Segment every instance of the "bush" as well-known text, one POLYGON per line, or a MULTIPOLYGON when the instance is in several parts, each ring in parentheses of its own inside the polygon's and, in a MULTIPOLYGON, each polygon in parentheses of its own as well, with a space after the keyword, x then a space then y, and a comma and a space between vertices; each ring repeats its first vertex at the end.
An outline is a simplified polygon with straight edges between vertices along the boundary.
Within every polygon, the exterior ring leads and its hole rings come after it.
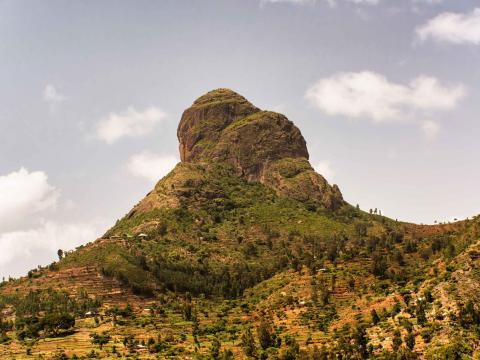
POLYGON ((91 334, 90 335, 90 336, 92 344, 98 344, 101 350, 102 348, 103 350, 103 346, 109 342, 111 338, 111 336, 106 332, 104 332, 100 334, 95 333, 91 334))

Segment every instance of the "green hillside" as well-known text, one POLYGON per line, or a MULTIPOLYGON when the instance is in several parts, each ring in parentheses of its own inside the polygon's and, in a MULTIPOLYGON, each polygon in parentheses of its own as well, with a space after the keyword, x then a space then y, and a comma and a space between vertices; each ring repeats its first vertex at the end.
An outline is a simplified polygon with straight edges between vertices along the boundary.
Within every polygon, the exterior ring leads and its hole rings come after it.
POLYGON ((337 186, 330 184, 310 166, 305 142, 299 130, 283 115, 259 110, 238 94, 225 88, 202 95, 183 115, 178 132, 182 161, 142 200, 99 239, 64 255, 50 266, 33 270, 24 278, 4 282, 0 288, 0 357, 5 358, 65 358, 280 359, 462 359, 479 358, 480 314, 480 219, 430 226, 402 223, 377 214, 377 210, 365 212, 345 202, 337 186))

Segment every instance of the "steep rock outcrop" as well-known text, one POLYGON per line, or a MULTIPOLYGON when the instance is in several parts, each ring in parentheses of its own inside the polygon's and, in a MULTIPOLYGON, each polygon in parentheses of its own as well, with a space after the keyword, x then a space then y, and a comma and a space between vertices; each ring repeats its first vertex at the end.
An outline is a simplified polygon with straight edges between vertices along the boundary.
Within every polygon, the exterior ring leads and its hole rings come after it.
POLYGON ((181 161, 190 162, 198 162, 209 158, 212 150, 221 135, 223 130, 233 122, 238 119, 242 119, 261 110, 254 106, 243 97, 233 91, 226 89, 219 89, 210 92, 197 99, 190 108, 186 109, 183 114, 179 124, 177 134, 180 144, 179 148, 180 152, 181 161))
POLYGON ((232 165, 238 174, 250 181, 258 181, 275 190, 279 196, 290 197, 297 200, 334 210, 343 204, 343 198, 337 186, 330 186, 325 179, 314 171, 308 161, 309 156, 305 140, 297 127, 282 114, 260 110, 240 95, 229 89, 218 89, 209 92, 196 100, 191 107, 184 111, 177 132, 182 162, 197 164, 208 162, 224 162, 232 165))

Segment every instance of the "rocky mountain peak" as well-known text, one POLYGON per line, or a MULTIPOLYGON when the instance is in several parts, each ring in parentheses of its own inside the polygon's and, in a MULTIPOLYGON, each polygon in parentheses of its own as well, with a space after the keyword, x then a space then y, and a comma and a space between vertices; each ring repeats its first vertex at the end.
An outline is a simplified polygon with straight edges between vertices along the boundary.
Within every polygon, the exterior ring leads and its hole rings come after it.
POLYGON ((191 162, 198 162, 212 157, 210 151, 218 141, 224 129, 230 125, 236 120, 245 118, 260 111, 243 97, 231 90, 227 89, 218 89, 209 92, 195 100, 191 107, 185 110, 182 116, 177 133, 180 145, 180 156, 182 161, 191 162))
POLYGON ((197 164, 212 162, 223 162, 233 165, 239 175, 250 181, 258 181, 274 189, 279 195, 291 197, 301 201, 307 201, 333 209, 341 205, 344 201, 338 187, 329 185, 325 179, 314 171, 308 161, 309 156, 305 140, 297 127, 282 114, 261 110, 253 105, 241 95, 229 89, 216 89, 201 96, 183 113, 177 132, 180 145, 180 154, 182 162, 197 164))

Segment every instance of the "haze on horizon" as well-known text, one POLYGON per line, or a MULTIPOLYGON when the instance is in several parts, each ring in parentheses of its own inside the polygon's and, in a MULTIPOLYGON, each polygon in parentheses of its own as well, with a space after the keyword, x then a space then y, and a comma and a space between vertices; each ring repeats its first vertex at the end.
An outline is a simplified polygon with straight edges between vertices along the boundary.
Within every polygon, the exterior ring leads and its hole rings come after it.
POLYGON ((364 209, 379 208, 385 216, 420 223, 458 219, 480 214, 480 169, 478 163, 480 76, 480 7, 472 0, 253 0, 231 1, 211 0, 161 1, 81 1, 0 1, 0 141, 0 277, 24 275, 31 268, 53 261, 59 248, 68 250, 99 237, 152 188, 179 160, 176 130, 182 111, 204 92, 221 87, 232 88, 259 107, 284 113, 300 128, 307 142, 311 162, 331 183, 337 183, 347 201, 364 209))

